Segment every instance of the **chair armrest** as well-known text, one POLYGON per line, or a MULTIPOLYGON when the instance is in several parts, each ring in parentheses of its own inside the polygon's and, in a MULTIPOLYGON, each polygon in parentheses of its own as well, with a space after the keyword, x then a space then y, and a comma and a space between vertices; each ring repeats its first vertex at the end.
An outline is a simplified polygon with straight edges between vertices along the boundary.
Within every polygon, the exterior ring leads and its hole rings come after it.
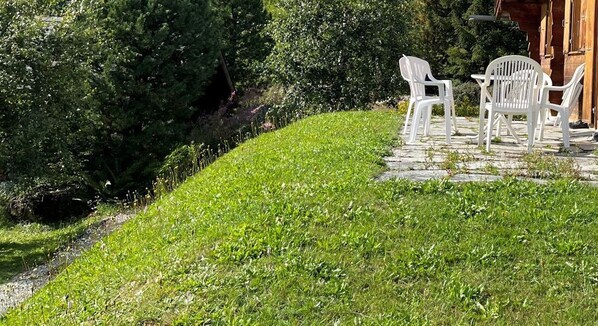
POLYGON ((427 77, 431 80, 429 81, 438 82, 442 82, 436 78, 432 75, 431 74, 427 74, 427 77))
POLYGON ((421 84, 425 86, 429 86, 438 87, 439 92, 439 96, 442 100, 443 99, 445 98, 446 90, 445 91, 446 86, 445 83, 444 83, 440 81, 423 81, 419 79, 417 79, 416 78, 415 83, 421 84))
POLYGON ((546 86, 542 88, 542 90, 547 92, 552 91, 565 91, 568 87, 569 89, 570 85, 565 85, 561 86, 546 86))
POLYGON ((546 107, 546 105, 550 104, 549 99, 549 95, 550 91, 555 91, 564 90, 565 86, 546 86, 541 89, 540 94, 539 108, 542 109, 540 108, 546 107))
POLYGON ((416 80, 417 83, 427 86, 432 86, 443 87, 446 85, 442 82, 438 81, 424 81, 416 80))

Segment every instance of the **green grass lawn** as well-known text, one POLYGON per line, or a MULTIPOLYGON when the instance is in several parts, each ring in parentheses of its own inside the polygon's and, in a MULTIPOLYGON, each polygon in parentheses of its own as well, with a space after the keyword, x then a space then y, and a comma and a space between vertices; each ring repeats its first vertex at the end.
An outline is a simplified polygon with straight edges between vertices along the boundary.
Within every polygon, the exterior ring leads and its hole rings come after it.
POLYGON ((92 224, 98 221, 98 216, 94 216, 81 220, 66 223, 58 223, 51 225, 35 223, 25 224, 18 224, 10 222, 7 218, 0 216, 0 284, 4 283, 17 274, 48 260, 54 252, 67 244, 79 235, 92 224))
POLYGON ((473 323, 528 324, 595 324, 598 307, 598 225, 597 220, 598 190, 563 180, 544 186, 512 180, 486 184, 454 184, 442 181, 414 183, 404 181, 376 182, 373 177, 384 169, 382 158, 395 142, 400 116, 390 112, 345 112, 312 117, 249 141, 224 156, 90 250, 20 308, 11 311, 1 322, 7 325, 30 324, 299 324, 468 324, 473 323))

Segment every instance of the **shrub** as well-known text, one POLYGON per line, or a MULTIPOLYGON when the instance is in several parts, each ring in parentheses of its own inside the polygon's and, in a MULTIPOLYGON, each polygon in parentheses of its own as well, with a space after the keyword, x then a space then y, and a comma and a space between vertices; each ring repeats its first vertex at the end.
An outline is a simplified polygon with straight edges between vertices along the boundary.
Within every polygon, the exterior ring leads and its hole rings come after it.
POLYGON ((456 108, 456 112, 458 116, 478 116, 479 112, 480 86, 475 82, 463 82, 456 81, 454 84, 453 90, 456 108))
POLYGON ((362 0, 353 1, 339 0, 323 0, 307 2, 299 0, 280 0, 278 6, 284 14, 276 15, 268 30, 276 45, 269 59, 269 67, 275 80, 287 89, 286 105, 296 108, 312 108, 317 111, 329 111, 361 108, 374 101, 396 97, 401 82, 397 57, 406 49, 407 39, 405 35, 405 17, 402 17, 402 9, 406 6, 404 1, 362 0))
POLYGON ((456 105, 475 105, 479 103, 480 95, 480 87, 477 83, 473 82, 462 82, 456 81, 458 82, 454 82, 453 93, 456 105))
POLYGON ((56 189, 79 187, 84 183, 83 163, 89 158, 93 142, 92 131, 95 126, 95 115, 85 103, 86 77, 84 67, 70 51, 70 31, 58 22, 47 18, 61 8, 33 2, 12 0, 0 2, 0 108, 0 168, 3 177, 18 185, 18 193, 25 194, 41 185, 56 189))
POLYGON ((220 27, 208 2, 191 0, 167 1, 110 0, 66 2, 9 0, 0 3, 0 142, 0 169, 2 177, 18 185, 8 206, 14 212, 29 216, 49 198, 56 198, 55 203, 68 206, 70 201, 83 195, 83 203, 94 196, 89 187, 106 196, 121 196, 129 190, 142 189, 151 182, 164 157, 174 148, 185 140, 189 129, 188 122, 195 109, 190 105, 201 95, 205 83, 214 73, 220 49, 220 27))

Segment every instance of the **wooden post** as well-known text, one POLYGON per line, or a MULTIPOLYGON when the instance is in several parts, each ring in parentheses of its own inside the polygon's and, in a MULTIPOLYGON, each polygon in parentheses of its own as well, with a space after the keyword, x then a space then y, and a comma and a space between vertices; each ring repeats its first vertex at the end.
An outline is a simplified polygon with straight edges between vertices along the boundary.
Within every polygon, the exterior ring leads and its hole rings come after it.
POLYGON ((222 52, 221 50, 220 53, 220 60, 229 88, 231 92, 231 93, 236 92, 236 89, 232 80, 226 61, 222 52))
POLYGON ((598 91, 596 88, 596 79, 598 75, 596 69, 596 54, 595 47, 597 43, 596 40, 598 30, 596 26, 597 2, 596 0, 587 1, 586 14, 586 35, 590 37, 586 37, 585 52, 585 66, 584 89, 582 120, 593 122, 596 128, 596 119, 592 112, 596 102, 595 99, 598 95, 598 91))

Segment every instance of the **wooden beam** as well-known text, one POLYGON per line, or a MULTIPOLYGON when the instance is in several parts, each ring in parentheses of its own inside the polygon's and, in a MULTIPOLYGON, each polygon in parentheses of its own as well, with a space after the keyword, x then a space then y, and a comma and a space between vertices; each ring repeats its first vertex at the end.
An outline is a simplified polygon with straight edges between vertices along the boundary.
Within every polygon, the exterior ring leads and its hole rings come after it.
POLYGON ((596 54, 595 47, 597 43, 596 40, 598 30, 596 24, 596 16, 598 7, 595 1, 588 1, 586 11, 586 35, 591 37, 586 37, 585 68, 583 105, 582 120, 593 122, 596 128, 596 121, 592 114, 592 111, 595 106, 596 101, 595 99, 598 93, 596 86, 596 79, 598 75, 596 69, 596 54))

